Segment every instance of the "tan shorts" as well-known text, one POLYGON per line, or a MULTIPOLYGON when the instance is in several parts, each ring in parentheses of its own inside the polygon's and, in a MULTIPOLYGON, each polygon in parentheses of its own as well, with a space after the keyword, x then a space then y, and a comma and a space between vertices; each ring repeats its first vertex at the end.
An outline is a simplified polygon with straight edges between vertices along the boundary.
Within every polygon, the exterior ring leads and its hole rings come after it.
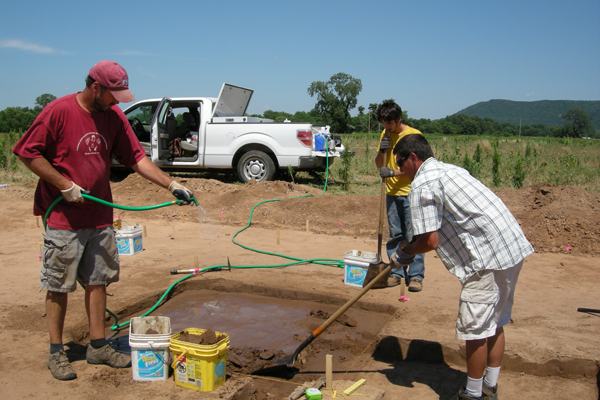
POLYGON ((495 335, 496 329, 502 327, 510 322, 515 289, 523 261, 510 268, 502 271, 485 270, 471 277, 463 286, 460 297, 459 310, 456 326, 456 338, 463 340, 474 340, 487 338, 495 335))
POLYGON ((42 252, 42 265, 40 275, 40 287, 55 292, 72 292, 76 290, 76 283, 79 282, 83 285, 106 285, 119 280, 119 263, 118 250, 114 233, 113 226, 103 228, 93 229, 64 230, 48 227, 44 236, 44 244, 42 252))

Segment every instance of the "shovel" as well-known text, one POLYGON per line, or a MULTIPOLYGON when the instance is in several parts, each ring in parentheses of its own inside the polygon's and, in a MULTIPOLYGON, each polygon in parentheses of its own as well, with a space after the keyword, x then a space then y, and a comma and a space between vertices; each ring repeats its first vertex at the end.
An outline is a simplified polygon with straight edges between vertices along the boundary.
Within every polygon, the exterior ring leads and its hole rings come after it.
MULTIPOLYGON (((378 232, 378 242, 377 261, 374 263, 370 263, 368 267, 367 273, 363 282, 363 287, 368 284, 383 271, 387 264, 384 263, 382 258, 383 230, 383 218, 385 207, 385 191, 386 187, 385 182, 385 178, 382 178, 380 201, 380 208, 378 232)), ((376 279, 374 288, 382 288, 387 287, 387 276, 376 279)), ((383 166, 387 166, 387 150, 383 155, 383 166)), ((386 135, 387 137, 387 130, 386 135)))
POLYGON ((273 361, 276 366, 269 367, 253 372, 256 375, 263 375, 275 372, 285 368, 292 368, 299 353, 318 337, 322 333, 346 311, 374 286, 377 281, 390 273, 391 265, 387 265, 379 275, 368 284, 362 288, 360 292, 347 302, 331 316, 319 327, 297 348, 293 354, 288 355, 278 358, 273 361))

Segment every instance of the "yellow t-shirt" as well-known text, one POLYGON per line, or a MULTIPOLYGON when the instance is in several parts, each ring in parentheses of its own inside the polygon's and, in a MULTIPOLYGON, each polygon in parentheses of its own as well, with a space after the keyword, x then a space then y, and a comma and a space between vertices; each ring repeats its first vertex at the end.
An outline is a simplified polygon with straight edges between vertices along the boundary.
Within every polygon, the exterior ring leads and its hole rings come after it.
MULTIPOLYGON (((386 178, 386 194, 393 196, 408 196, 411 182, 409 178, 404 175, 386 178)), ((400 170, 396 163, 396 159, 393 153, 393 149, 399 140, 403 137, 410 134, 422 134, 420 131, 411 127, 407 126, 401 134, 390 133, 390 142, 391 148, 387 150, 387 161, 386 166, 393 170, 400 170)), ((386 130, 384 129, 381 134, 380 141, 384 137, 386 130)), ((379 152, 379 144, 377 149, 379 152)))

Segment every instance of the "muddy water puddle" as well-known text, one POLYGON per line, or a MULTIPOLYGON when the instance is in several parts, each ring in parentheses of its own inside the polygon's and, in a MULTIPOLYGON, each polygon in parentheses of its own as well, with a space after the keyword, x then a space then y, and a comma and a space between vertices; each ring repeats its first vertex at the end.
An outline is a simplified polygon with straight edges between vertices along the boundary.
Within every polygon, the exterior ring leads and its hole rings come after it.
MULTIPOLYGON (((265 296, 252 291, 224 291, 207 287, 181 290, 150 315, 169 317, 172 335, 189 328, 204 329, 227 334, 229 338, 229 349, 227 353, 227 372, 248 374, 278 365, 274 360, 293 353, 301 343, 343 305, 344 299, 315 296, 318 301, 310 301, 312 294, 290 291, 283 296, 299 297, 304 300, 294 300, 265 296)), ((369 303, 357 303, 343 314, 301 352, 292 368, 281 371, 279 377, 289 379, 301 370, 305 379, 312 379, 309 371, 324 371, 326 354, 333 355, 334 371, 356 366, 359 359, 365 361, 371 357, 377 343, 378 334, 392 317, 393 309, 369 303)), ((119 351, 129 352, 128 329, 123 329, 118 332, 106 333, 119 351)))
MULTIPOLYGON (((280 299, 244 293, 221 292, 213 290, 187 290, 175 296, 153 313, 153 315, 169 317, 173 333, 189 328, 209 329, 228 334, 231 347, 254 347, 280 350, 286 353, 292 353, 302 341, 324 322, 328 316, 334 313, 341 306, 305 301, 280 299)), ((391 317, 386 314, 351 308, 320 336, 329 340, 339 340, 357 342, 367 342, 375 336, 391 317)))

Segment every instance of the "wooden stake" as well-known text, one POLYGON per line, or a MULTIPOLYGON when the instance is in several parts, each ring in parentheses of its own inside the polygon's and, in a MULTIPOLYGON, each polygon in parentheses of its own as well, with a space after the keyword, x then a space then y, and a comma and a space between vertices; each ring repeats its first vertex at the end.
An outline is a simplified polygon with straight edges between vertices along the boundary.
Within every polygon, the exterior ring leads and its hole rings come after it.
POLYGON ((355 383, 345 390, 343 393, 348 396, 350 395, 359 388, 366 382, 366 379, 361 379, 355 383))
POLYGON ((406 287, 405 282, 405 278, 402 278, 401 281, 401 297, 404 297, 405 295, 406 287))
POLYGON ((333 356, 328 354, 327 356, 326 354, 326 387, 327 389, 331 389, 333 388, 332 367, 332 358, 333 356))
POLYGON ((183 224, 184 220, 184 214, 182 211, 181 217, 181 221, 183 224))
POLYGON ((143 225, 143 237, 147 237, 146 227, 147 226, 143 225))
POLYGON ((307 218, 306 223, 306 232, 309 232, 309 221, 307 218))
POLYGON ((277 232, 276 239, 277 237, 277 245, 280 245, 280 232, 279 230, 275 231, 277 232))
POLYGON ((36 224, 39 229, 40 226, 40 220, 39 216, 37 217, 36 218, 36 224))
POLYGON ((194 258, 194 268, 196 268, 196 270, 199 266, 199 262, 198 255, 195 255, 194 258))

